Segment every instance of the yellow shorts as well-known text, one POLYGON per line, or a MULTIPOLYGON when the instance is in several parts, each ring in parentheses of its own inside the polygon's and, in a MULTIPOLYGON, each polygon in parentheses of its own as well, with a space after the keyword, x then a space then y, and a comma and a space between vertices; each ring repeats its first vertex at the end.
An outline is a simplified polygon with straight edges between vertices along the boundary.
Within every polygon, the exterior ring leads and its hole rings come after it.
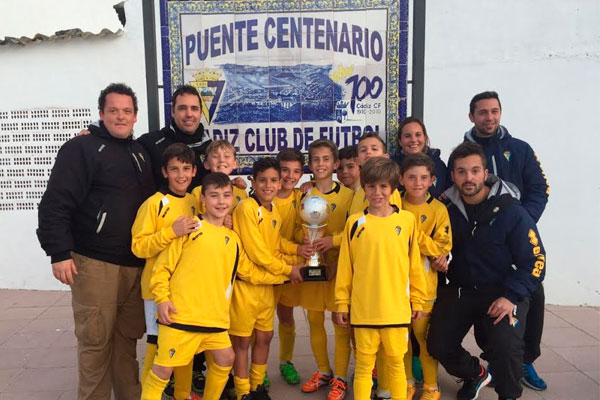
POLYGON ((185 366, 191 362, 195 354, 208 350, 216 350, 225 349, 231 347, 231 343, 227 331, 206 333, 185 331, 158 324, 158 342, 157 351, 154 363, 160 366, 169 367, 185 366))
POLYGON ((289 307, 295 307, 300 305, 301 294, 301 290, 302 284, 297 285, 293 285, 290 283, 286 283, 288 284, 278 285, 273 287, 274 290, 275 304, 281 303, 283 305, 289 307))
POLYGON ((328 281, 318 281, 304 282, 300 284, 300 305, 305 309, 313 311, 337 311, 335 304, 335 299, 334 295, 335 291, 335 279, 328 281))
POLYGON ((408 344, 408 328, 404 327, 392 327, 388 328, 354 328, 354 334, 358 358, 361 353, 368 354, 376 354, 382 343, 384 351, 387 356, 397 356, 402 357, 406 353, 408 344))
POLYGON ((230 327, 229 332, 231 335, 243 337, 250 337, 255 329, 263 331, 273 331, 275 306, 273 286, 269 285, 255 285, 239 280, 235 280, 230 309, 230 327))

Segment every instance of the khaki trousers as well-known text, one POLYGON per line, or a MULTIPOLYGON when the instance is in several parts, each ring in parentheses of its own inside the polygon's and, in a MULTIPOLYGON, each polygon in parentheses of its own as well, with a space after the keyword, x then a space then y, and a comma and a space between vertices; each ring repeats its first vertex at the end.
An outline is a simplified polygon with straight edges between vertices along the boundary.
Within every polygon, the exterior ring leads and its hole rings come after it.
POLYGON ((142 337, 145 330, 144 310, 141 295, 140 280, 142 269, 122 266, 109 263, 72 253, 73 259, 78 272, 71 287, 76 337, 78 341, 78 365, 79 377, 78 400, 110 400, 113 389, 116 400, 126 400, 139 399, 141 392, 138 363, 136 359, 136 341, 142 337))

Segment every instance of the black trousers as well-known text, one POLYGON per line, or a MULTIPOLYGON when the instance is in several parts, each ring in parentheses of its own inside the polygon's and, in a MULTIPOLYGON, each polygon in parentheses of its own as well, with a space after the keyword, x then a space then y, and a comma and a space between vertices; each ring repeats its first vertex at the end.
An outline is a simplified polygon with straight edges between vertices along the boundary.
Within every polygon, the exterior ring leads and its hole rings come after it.
POLYGON ((472 325, 485 334, 486 341, 481 344, 493 369, 496 382, 495 391, 502 397, 520 397, 522 393, 521 379, 523 372, 522 368, 523 358, 524 334, 529 303, 528 299, 518 303, 516 318, 520 321, 514 328, 505 317, 498 325, 493 325, 494 319, 487 315, 488 307, 500 296, 476 291, 460 291, 455 287, 447 286, 439 289, 430 324, 427 345, 430 354, 441 363, 448 373, 461 379, 474 379, 481 373, 480 360, 462 347, 462 342, 472 325))
MULTIPOLYGON (((526 364, 532 364, 541 354, 541 341, 543 330, 545 311, 545 293, 542 285, 538 290, 532 294, 526 320, 526 327, 524 335, 524 341, 525 343, 523 361, 526 364)), ((484 334, 476 326, 474 333, 478 345, 483 348, 482 343, 486 342, 484 334)), ((482 352, 481 357, 486 360, 488 359, 486 354, 482 352)))

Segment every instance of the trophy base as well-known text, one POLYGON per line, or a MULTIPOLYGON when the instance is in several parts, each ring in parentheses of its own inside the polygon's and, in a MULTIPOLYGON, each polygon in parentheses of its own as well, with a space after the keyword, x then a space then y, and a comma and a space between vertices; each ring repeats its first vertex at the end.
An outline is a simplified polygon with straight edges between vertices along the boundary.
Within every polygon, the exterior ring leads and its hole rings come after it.
POLYGON ((301 268, 301 274, 304 281, 327 281, 326 270, 325 266, 309 266, 301 268))

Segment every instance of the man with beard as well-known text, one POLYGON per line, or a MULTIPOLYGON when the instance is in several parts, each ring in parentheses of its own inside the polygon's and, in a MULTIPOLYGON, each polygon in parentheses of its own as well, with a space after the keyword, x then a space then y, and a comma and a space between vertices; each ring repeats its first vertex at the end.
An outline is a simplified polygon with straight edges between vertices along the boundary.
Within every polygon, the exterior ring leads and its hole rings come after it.
POLYGON ((451 221, 453 240, 452 259, 448 268, 449 285, 440 288, 432 314, 428 340, 428 349, 431 355, 439 361, 449 373, 463 380, 464 384, 457 394, 459 400, 476 399, 481 388, 490 382, 491 376, 481 364, 479 359, 473 356, 460 345, 471 326, 481 331, 485 339, 481 344, 494 371, 499 399, 513 399, 521 396, 522 388, 519 381, 522 375, 523 337, 530 296, 539 288, 544 277, 546 261, 545 252, 533 219, 516 198, 515 187, 488 173, 485 155, 480 145, 467 142, 458 146, 451 154, 449 164, 454 185, 444 193, 451 203, 448 209, 451 221))

